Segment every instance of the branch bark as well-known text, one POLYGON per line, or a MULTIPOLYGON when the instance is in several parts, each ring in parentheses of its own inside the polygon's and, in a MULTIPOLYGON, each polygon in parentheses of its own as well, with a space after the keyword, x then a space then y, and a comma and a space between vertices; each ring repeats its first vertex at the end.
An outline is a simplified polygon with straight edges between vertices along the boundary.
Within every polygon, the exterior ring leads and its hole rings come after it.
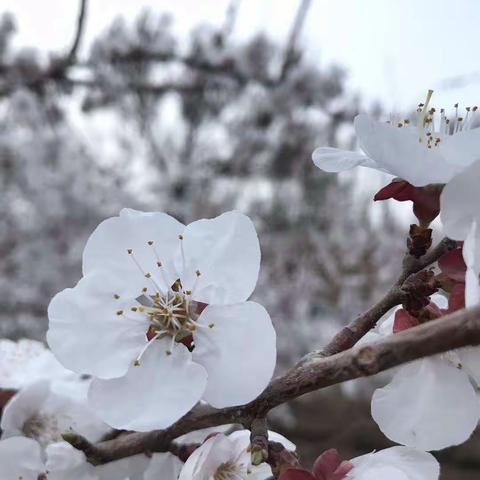
POLYGON ((297 50, 296 50, 298 39, 300 35, 311 4, 311 0, 301 0, 294 19, 290 32, 280 72, 278 83, 280 83, 285 79, 290 68, 296 62, 297 50))
POLYGON ((91 456, 96 463, 103 463, 148 451, 155 452, 168 451, 171 442, 179 436, 194 430, 229 423, 240 423, 249 427, 255 419, 264 418, 270 410, 281 404, 313 391, 349 380, 372 375, 407 362, 461 347, 480 345, 480 306, 466 310, 462 310, 441 318, 396 334, 374 343, 344 351, 328 357, 315 357, 306 362, 299 364, 274 380, 258 398, 246 405, 221 409, 206 407, 195 409, 167 429, 143 433, 129 433, 114 440, 98 443, 93 450, 89 447, 91 456))
POLYGON ((403 294, 401 287, 410 276, 415 274, 429 266, 438 260, 444 253, 455 248, 457 243, 445 237, 433 248, 425 255, 418 259, 408 254, 404 258, 401 274, 393 286, 382 299, 366 312, 357 317, 348 325, 341 329, 327 345, 321 350, 314 352, 308 356, 329 356, 343 351, 353 346, 370 330, 374 328, 379 319, 392 308, 398 305, 402 302, 403 294))
POLYGON ((85 23, 86 19, 87 5, 87 0, 80 0, 80 4, 78 16, 77 21, 76 30, 73 43, 68 53, 65 58, 65 64, 70 65, 76 61, 77 52, 80 45, 84 30, 85 23))

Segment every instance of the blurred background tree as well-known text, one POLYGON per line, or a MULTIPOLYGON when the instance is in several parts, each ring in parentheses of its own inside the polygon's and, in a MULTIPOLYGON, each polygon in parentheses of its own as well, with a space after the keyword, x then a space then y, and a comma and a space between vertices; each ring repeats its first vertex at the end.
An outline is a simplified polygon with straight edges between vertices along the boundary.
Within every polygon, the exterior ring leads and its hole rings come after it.
MULTIPOLYGON (((103 218, 117 214, 122 207, 166 211, 185 223, 236 208, 248 214, 256 224, 262 248, 262 271, 255 297, 268 308, 277 330, 280 370, 327 340, 337 328, 370 305, 390 285, 401 257, 404 236, 386 207, 379 218, 374 218, 369 209, 370 198, 356 189, 355 178, 324 174, 313 166, 310 155, 317 145, 353 146, 351 123, 358 107, 358 98, 345 90, 345 75, 338 66, 323 71, 304 57, 298 38, 310 2, 302 0, 284 46, 260 34, 240 43, 230 36, 240 2, 232 1, 223 26, 200 25, 185 38, 174 35, 171 17, 147 10, 132 22, 119 17, 92 44, 87 58, 78 58, 77 53, 87 15, 83 1, 71 50, 50 55, 31 49, 12 48, 16 21, 5 13, 0 23, 0 337, 43 339, 47 325, 46 309, 53 294, 75 284, 81 274, 81 253, 88 235, 103 218)), ((365 404, 345 395, 337 388, 326 395, 309 397, 280 412, 273 421, 301 445, 305 454, 315 456, 323 447, 338 446, 351 456, 387 444, 369 418, 365 404), (350 425, 339 432, 339 425, 350 425)))

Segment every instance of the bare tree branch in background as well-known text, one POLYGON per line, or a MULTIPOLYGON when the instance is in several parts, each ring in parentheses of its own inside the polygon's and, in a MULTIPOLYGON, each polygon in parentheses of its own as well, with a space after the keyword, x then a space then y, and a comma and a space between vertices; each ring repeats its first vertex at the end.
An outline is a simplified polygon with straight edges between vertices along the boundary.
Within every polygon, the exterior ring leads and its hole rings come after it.
POLYGON ((229 4, 226 11, 224 23, 222 29, 222 37, 225 39, 229 37, 233 31, 237 17, 238 13, 242 0, 230 0, 229 4))
POLYGON ((65 63, 68 65, 72 64, 76 61, 77 57, 77 53, 80 46, 85 27, 87 10, 87 6, 88 0, 80 0, 80 4, 79 11, 77 19, 76 30, 73 43, 65 59, 65 63))
POLYGON ((279 81, 280 83, 285 78, 291 66, 298 61, 297 43, 303 27, 311 4, 311 0, 300 0, 300 4, 297 10, 296 15, 291 28, 285 51, 283 62, 280 70, 279 81))

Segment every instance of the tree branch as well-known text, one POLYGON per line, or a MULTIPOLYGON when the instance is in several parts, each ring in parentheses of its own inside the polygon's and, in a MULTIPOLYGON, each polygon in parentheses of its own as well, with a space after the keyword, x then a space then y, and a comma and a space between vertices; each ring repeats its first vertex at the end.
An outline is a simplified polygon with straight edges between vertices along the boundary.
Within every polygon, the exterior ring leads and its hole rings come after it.
POLYGON ((69 65, 73 64, 76 60, 77 52, 80 45, 84 30, 87 8, 87 0, 80 0, 80 4, 78 16, 77 20, 76 31, 73 43, 69 51, 64 60, 65 65, 69 65))
POLYGON ((465 310, 461 310, 449 315, 364 346, 353 348, 328 357, 315 357, 306 362, 299 364, 274 380, 258 398, 246 405, 221 409, 203 407, 193 410, 167 429, 143 433, 130 433, 113 440, 95 444, 94 457, 96 462, 103 463, 148 451, 157 452, 168 451, 173 440, 179 436, 194 430, 229 423, 240 423, 249 427, 255 418, 264 418, 269 411, 277 406, 307 393, 350 380, 375 374, 410 361, 462 347, 480 345, 480 306, 465 310))
POLYGON ((409 277, 429 266, 438 260, 444 253, 455 248, 456 242, 445 237, 433 248, 425 255, 418 259, 411 255, 407 254, 404 259, 401 273, 394 285, 386 294, 383 298, 367 311, 356 318, 348 325, 341 329, 327 345, 322 350, 311 353, 306 357, 317 356, 330 356, 350 348, 368 332, 374 327, 380 318, 392 308, 398 305, 402 302, 403 294, 401 287, 409 277))
POLYGON ((280 72, 278 83, 282 82, 285 79, 290 68, 296 62, 297 58, 296 51, 297 43, 311 4, 311 0, 301 0, 300 4, 297 10, 290 32, 280 72))

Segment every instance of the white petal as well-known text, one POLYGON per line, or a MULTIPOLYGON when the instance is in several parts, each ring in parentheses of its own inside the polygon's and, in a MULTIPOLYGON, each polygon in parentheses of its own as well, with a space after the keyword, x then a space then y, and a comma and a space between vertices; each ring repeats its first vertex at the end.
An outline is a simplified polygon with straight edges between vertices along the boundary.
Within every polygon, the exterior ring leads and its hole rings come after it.
POLYGON ((86 274, 99 268, 123 272, 125 277, 130 279, 137 275, 143 275, 127 251, 132 248, 134 256, 144 271, 152 274, 160 283, 163 279, 158 270, 157 261, 160 261, 168 280, 169 286, 178 278, 175 271, 174 264, 175 252, 179 245, 179 235, 183 233, 184 225, 165 213, 157 212, 142 212, 129 209, 123 209, 118 217, 112 217, 100 223, 88 240, 83 255, 83 272, 86 274), (148 242, 154 242, 150 246, 148 242))
POLYGON ((479 281, 480 265, 480 229, 477 228, 477 220, 473 220, 469 231, 465 239, 462 251, 464 260, 467 267, 465 282, 465 303, 466 307, 474 306, 480 302, 480 285, 479 281))
POLYGON ((87 462, 84 453, 74 448, 66 442, 53 443, 46 448, 47 461, 46 465, 48 472, 48 480, 97 480, 98 478, 95 474, 95 470, 94 466, 87 462))
POLYGON ((477 424, 480 412, 478 398, 466 374, 438 357, 433 357, 413 362, 400 368, 386 387, 376 390, 372 398, 372 416, 384 434, 393 441, 423 450, 438 450, 467 441, 477 424))
POLYGON ((115 461, 111 462, 95 467, 95 473, 99 480, 144 480, 143 475, 151 460, 146 455, 141 454, 130 457, 128 457, 115 461))
POLYGON ((144 480, 177 480, 183 465, 181 461, 176 456, 166 453, 158 453, 153 455, 149 465, 144 474, 144 480))
POLYGON ((321 169, 327 172, 339 172, 351 169, 358 166, 363 166, 382 170, 377 164, 377 163, 361 153, 334 148, 326 147, 319 147, 313 152, 312 157, 314 164, 321 169))
MULTIPOLYGON (((439 464, 431 454, 408 447, 397 446, 355 458, 351 460, 355 467, 352 472, 352 477, 356 479, 359 474, 362 479, 361 473, 366 472, 373 472, 378 468, 387 466, 393 468, 395 472, 404 474, 406 479, 411 480, 437 480, 439 476, 440 470, 439 464)), ((373 478, 391 478, 388 476, 380 476, 378 477, 370 477, 373 478)))
POLYGON ((38 476, 45 471, 41 455, 41 450, 39 444, 33 440, 25 437, 15 437, 0 441, 0 462, 2 478, 6 480, 22 478, 22 480, 37 480, 38 476))
POLYGON ((6 339, 0 339, 0 388, 9 389, 18 389, 29 383, 39 380, 43 380, 62 375, 66 371, 56 360, 51 352, 40 342, 27 339, 22 339, 16 342, 6 339))
POLYGON ((276 361, 276 335, 267 311, 260 305, 254 302, 247 302, 239 304, 222 306, 210 305, 202 313, 197 323, 204 326, 214 325, 212 328, 197 328, 193 335, 195 344, 193 355, 194 361, 204 366, 208 373, 208 381, 206 390, 203 398, 213 406, 219 408, 228 406, 245 404, 258 396, 268 384, 272 376, 276 361))
POLYGON ((445 136, 438 147, 445 158, 460 171, 467 167, 480 158, 480 128, 473 128, 475 129, 461 131, 449 136, 445 136))
POLYGON ((193 298, 198 301, 206 303, 227 304, 245 301, 251 294, 257 282, 260 264, 260 250, 258 238, 254 225, 248 217, 237 211, 232 211, 223 214, 213 219, 204 219, 194 222, 187 226, 183 235, 184 259, 178 261, 184 272, 181 277, 184 287, 193 291, 193 298), (196 274, 197 270, 202 274, 198 278, 196 274))
POLYGON ((48 381, 39 381, 18 392, 8 403, 4 409, 0 424, 2 432, 2 438, 6 438, 19 435, 23 435, 24 424, 33 416, 37 414, 43 407, 50 393, 48 381))
POLYGON ((367 115, 362 114, 355 117, 354 126, 361 149, 382 168, 386 171, 409 182, 416 186, 422 186, 432 183, 447 183, 458 170, 451 165, 438 153, 433 149, 428 149, 425 144, 420 142, 415 128, 407 126, 400 128, 385 123, 381 123, 373 120, 367 115))
POLYGON ((171 355, 165 354, 170 348, 170 340, 162 339, 152 343, 143 356, 138 366, 132 366, 124 377, 107 380, 95 379, 92 383, 89 394, 89 398, 92 409, 105 421, 114 428, 142 431, 165 428, 169 426, 189 411, 200 399, 205 389, 207 375, 203 367, 191 361, 191 353, 182 344, 175 344, 171 355))
POLYGON ((218 467, 222 464, 233 460, 235 453, 233 450, 233 445, 229 438, 222 434, 219 434, 209 439, 192 453, 183 467, 178 480, 202 480, 212 478, 218 467))
POLYGON ((1 425, 4 437, 24 435, 25 425, 30 419, 38 419, 37 422, 43 427, 35 429, 37 435, 36 439, 39 443, 44 444, 61 439, 60 434, 67 432, 74 431, 85 437, 92 442, 96 442, 109 430, 105 424, 99 420, 84 404, 75 401, 68 397, 57 394, 52 391, 47 381, 39 381, 28 386, 18 392, 9 402, 4 410, 1 425), (41 422, 42 417, 45 421, 41 422))
POLYGON ((394 467, 382 465, 376 465, 367 470, 363 471, 360 473, 355 473, 355 471, 351 471, 350 476, 347 475, 347 479, 358 480, 377 480, 381 479, 396 480, 409 480, 408 476, 394 467))
POLYGON ((456 350, 456 352, 463 366, 464 371, 475 381, 478 387, 480 387, 480 347, 465 347, 460 349, 456 350))
POLYGON ((471 307, 480 303, 480 292, 479 275, 475 270, 471 268, 467 268, 466 274, 465 295, 465 303, 466 307, 471 307))
POLYGON ((480 213, 478 206, 480 203, 480 190, 478 187, 480 176, 480 161, 477 161, 457 175, 447 184, 443 190, 440 198, 441 210, 441 218, 445 234, 451 238, 457 240, 465 240, 471 229, 472 221, 476 220, 480 222, 480 213))
MULTIPOLYGON (((63 365, 79 373, 87 373, 103 378, 117 377, 125 373, 146 342, 146 333, 149 325, 146 316, 132 313, 129 308, 138 304, 122 286, 121 280, 103 271, 95 271, 86 276, 72 289, 66 289, 56 295, 51 302, 48 309, 49 321, 48 342, 52 350, 63 365), (115 299, 114 295, 120 295, 119 300, 115 299), (121 316, 118 312, 125 312, 121 316)), ((138 295, 142 291, 139 286, 138 295)))

